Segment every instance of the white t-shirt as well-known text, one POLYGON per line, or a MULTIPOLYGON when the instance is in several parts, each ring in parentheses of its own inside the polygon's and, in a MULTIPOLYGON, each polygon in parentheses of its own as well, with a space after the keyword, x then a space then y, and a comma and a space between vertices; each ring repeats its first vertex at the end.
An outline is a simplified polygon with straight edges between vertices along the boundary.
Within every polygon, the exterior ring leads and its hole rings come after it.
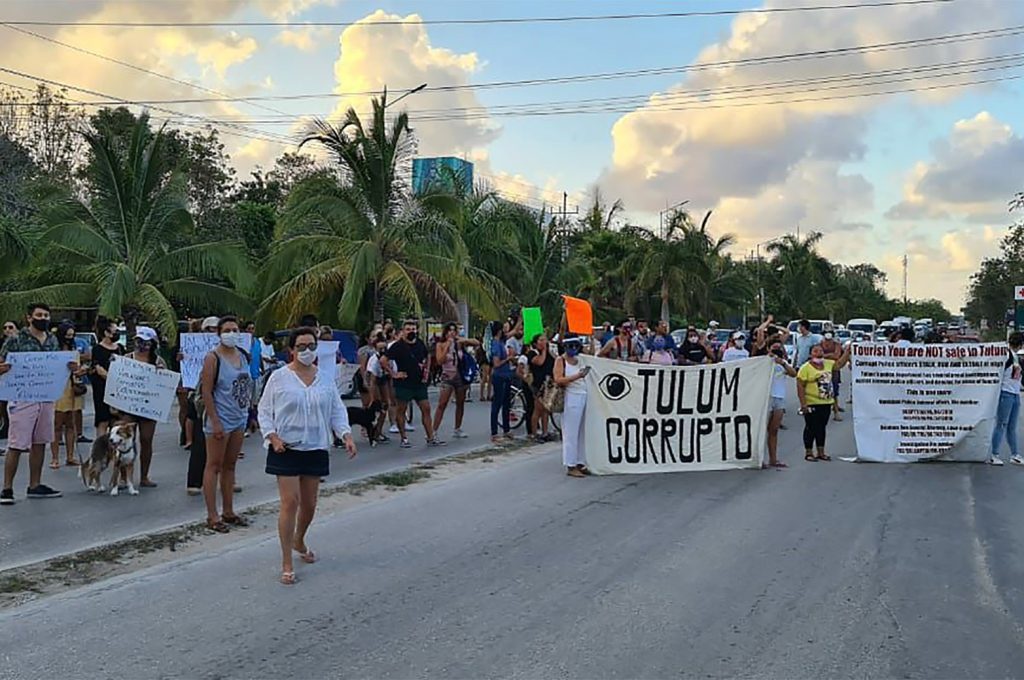
POLYGON ((383 377, 383 368, 380 362, 380 358, 376 352, 373 352, 369 357, 367 363, 367 371, 377 378, 383 377))
POLYGON ((1001 384, 1001 391, 1012 394, 1020 394, 1022 387, 1022 365, 1020 357, 1011 353, 1008 359, 1009 364, 1004 366, 1001 384))
POLYGON ((749 353, 746 349, 733 347, 729 347, 723 352, 722 361, 725 362, 740 360, 749 358, 749 353))

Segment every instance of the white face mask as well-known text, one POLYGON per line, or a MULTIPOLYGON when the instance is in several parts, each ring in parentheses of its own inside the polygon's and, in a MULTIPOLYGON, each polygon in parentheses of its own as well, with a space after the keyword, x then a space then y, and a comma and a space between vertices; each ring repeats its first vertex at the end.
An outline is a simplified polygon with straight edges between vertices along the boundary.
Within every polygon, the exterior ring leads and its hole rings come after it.
POLYGON ((226 332, 221 334, 220 341, 222 345, 228 348, 234 348, 238 346, 240 333, 238 332, 226 332))
POLYGON ((298 352, 298 358, 299 362, 306 366, 312 365, 316 359, 317 353, 315 349, 306 349, 298 352))

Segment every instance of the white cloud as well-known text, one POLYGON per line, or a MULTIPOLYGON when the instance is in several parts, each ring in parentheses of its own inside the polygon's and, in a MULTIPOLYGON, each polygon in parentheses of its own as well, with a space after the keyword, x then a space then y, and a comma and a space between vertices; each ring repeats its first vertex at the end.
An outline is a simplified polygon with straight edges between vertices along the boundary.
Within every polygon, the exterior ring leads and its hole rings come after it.
MULTIPOLYGON (((485 147, 498 136, 499 130, 488 118, 466 119, 457 117, 441 120, 417 120, 415 110, 442 111, 465 108, 478 108, 482 105, 472 90, 438 91, 431 88, 468 83, 471 75, 482 66, 476 53, 458 53, 432 45, 421 18, 414 14, 403 18, 379 10, 345 29, 340 38, 340 56, 334 66, 337 93, 381 92, 387 86, 392 102, 404 88, 412 88, 427 82, 428 89, 403 100, 395 110, 410 109, 413 129, 422 128, 423 134, 418 136, 420 155, 470 156, 485 147), (374 26, 385 21, 401 21, 402 25, 374 26)), ((350 106, 362 115, 370 111, 368 95, 342 95, 333 114, 340 118, 350 106)))
MULTIPOLYGON (((882 97, 836 97, 881 90, 960 82, 965 78, 937 80, 925 74, 883 87, 817 91, 807 85, 758 92, 754 89, 767 83, 877 71, 992 56, 1006 52, 1007 40, 974 40, 916 49, 876 51, 752 66, 715 67, 692 71, 676 86, 650 97, 645 105, 619 118, 612 129, 613 155, 599 182, 609 196, 621 196, 631 209, 653 214, 668 204, 687 197, 696 213, 713 207, 715 229, 737 234, 741 253, 761 240, 800 228, 825 232, 822 251, 843 263, 856 259, 883 263, 903 250, 903 241, 881 248, 880 243, 895 236, 873 226, 873 188, 866 178, 843 167, 864 158, 871 113, 895 98, 926 105, 965 94, 963 89, 882 97)), ((904 40, 1024 23, 1024 4, 990 0, 973 0, 969 2, 851 11, 769 14, 753 12, 738 16, 726 38, 701 50, 697 65, 904 40)), ((922 267, 945 262, 944 276, 971 256, 943 251, 939 233, 926 233, 919 247, 933 249, 937 260, 922 252, 922 267)), ((992 125, 974 125, 960 131, 961 144, 990 147, 1006 143, 1005 132, 992 125)), ((923 189, 944 186, 947 178, 919 169, 923 189)), ((768 0, 765 6, 792 6, 792 1, 768 0)), ((1023 172, 1008 173, 1018 184, 1023 172)), ((946 239, 951 251, 960 241, 946 239)))
POLYGON ((903 200, 888 210, 887 216, 893 219, 908 220, 957 218, 979 223, 1007 221, 1007 199, 1020 189, 1024 168, 1024 138, 1014 132, 1010 126, 998 120, 985 110, 972 118, 957 121, 948 136, 932 144, 932 160, 917 162, 905 180, 903 200))
POLYGON ((274 42, 281 45, 294 48, 303 52, 311 52, 317 50, 333 33, 332 27, 305 26, 292 29, 284 29, 275 36, 274 42))

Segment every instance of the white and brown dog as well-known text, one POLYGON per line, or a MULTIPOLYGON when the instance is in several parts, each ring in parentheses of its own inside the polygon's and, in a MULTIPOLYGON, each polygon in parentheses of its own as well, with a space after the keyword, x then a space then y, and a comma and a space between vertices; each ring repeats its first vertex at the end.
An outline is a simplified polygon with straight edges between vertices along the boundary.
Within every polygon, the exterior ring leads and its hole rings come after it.
POLYGON ((107 467, 112 467, 113 472, 110 482, 110 496, 117 496, 119 492, 119 482, 125 482, 129 495, 138 495, 138 491, 133 484, 134 463, 137 455, 136 440, 136 423, 119 423, 113 425, 107 433, 97 437, 93 443, 90 458, 86 461, 81 461, 79 474, 88 490, 93 491, 106 492, 100 477, 107 467))

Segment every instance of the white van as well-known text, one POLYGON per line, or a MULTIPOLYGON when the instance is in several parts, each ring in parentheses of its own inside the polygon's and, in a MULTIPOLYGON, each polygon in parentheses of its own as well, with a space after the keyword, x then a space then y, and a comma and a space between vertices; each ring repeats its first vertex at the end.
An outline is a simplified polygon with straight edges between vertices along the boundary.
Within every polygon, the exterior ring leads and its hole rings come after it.
POLYGON ((864 318, 857 318, 848 320, 846 327, 851 333, 856 332, 861 332, 873 336, 878 327, 878 324, 876 320, 864 318))
MULTIPOLYGON (((812 333, 820 335, 826 332, 830 331, 834 332, 834 325, 832 321, 828 320, 819 320, 809 319, 812 333)), ((794 335, 798 333, 799 320, 791 320, 787 327, 790 333, 794 335)))

